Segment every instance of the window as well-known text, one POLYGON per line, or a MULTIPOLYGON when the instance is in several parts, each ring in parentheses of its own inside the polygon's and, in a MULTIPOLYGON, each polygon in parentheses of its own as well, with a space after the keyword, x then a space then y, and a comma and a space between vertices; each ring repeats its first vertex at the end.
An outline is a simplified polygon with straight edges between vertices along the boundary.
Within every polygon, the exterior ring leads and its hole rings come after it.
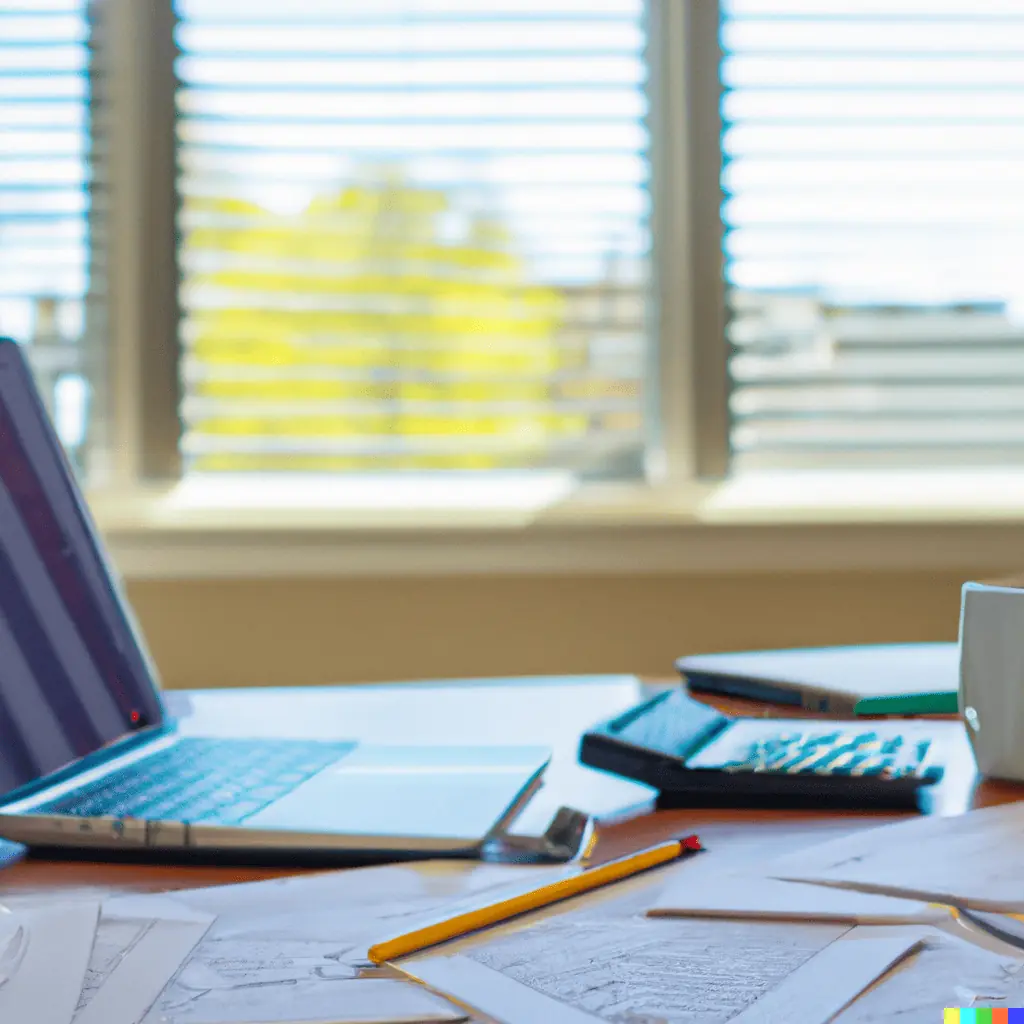
POLYGON ((1024 147, 1024 0, 296 0, 284 7, 262 0, 0 0, 0 330, 25 342, 66 444, 93 481, 108 452, 121 485, 190 479, 226 495, 240 479, 401 473, 554 470, 585 480, 674 481, 775 467, 1008 466, 1024 456, 1024 231, 1019 166, 1024 147))
POLYGON ((722 0, 725 256, 731 324, 731 438, 737 468, 784 464, 1019 462, 1024 454, 1024 77, 1024 3, 986 0, 722 0))
POLYGON ((579 0, 332 0, 300 0, 283 6, 264 0, 177 0, 179 262, 181 274, 182 448, 185 473, 556 468, 596 477, 639 475, 644 441, 642 375, 647 364, 650 206, 643 4, 638 0, 596 4, 579 0))
POLYGON ((96 442, 100 423, 89 424, 92 390, 102 384, 104 350, 103 191, 93 158, 101 144, 101 89, 89 65, 91 30, 86 0, 0 0, 0 332, 26 344, 41 388, 65 445, 75 459, 84 456, 86 441, 96 442))

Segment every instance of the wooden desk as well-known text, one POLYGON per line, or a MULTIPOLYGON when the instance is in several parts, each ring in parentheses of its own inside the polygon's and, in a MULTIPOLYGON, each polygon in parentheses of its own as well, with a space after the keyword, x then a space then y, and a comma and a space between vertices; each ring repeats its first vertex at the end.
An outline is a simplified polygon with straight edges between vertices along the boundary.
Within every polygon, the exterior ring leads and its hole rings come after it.
MULTIPOLYGON (((599 857, 618 856, 684 832, 697 832, 718 864, 766 857, 847 832, 896 820, 898 815, 870 812, 695 809, 654 811, 643 807, 631 817, 599 828, 599 857)), ((561 736, 535 704, 542 696, 526 685, 511 700, 484 695, 454 705, 460 713, 475 702, 486 709, 484 730, 461 714, 447 732, 435 733, 444 742, 511 742, 522 743, 534 736, 554 749, 551 789, 566 784, 570 797, 601 802, 619 795, 647 798, 649 791, 630 789, 598 773, 582 772, 574 765, 579 730, 599 718, 609 717, 626 708, 598 707, 599 699, 583 702, 558 698, 571 735, 561 736)), ((119 864, 25 859, 0 870, 0 896, 63 892, 97 895, 165 891, 258 880, 294 873, 281 870, 119 864)), ((392 702, 407 703, 405 718, 422 716, 432 703, 428 688, 400 695, 354 690, 354 702, 347 705, 340 691, 324 692, 320 709, 342 717, 354 732, 366 725, 371 742, 385 731, 396 742, 404 742, 402 714, 392 714, 392 702)), ((280 728, 297 696, 291 693, 254 695, 250 702, 240 692, 241 706, 227 694, 175 697, 175 713, 189 720, 203 703, 210 703, 235 735, 280 728)), ((946 811, 1024 799, 1024 785, 985 783, 975 786, 953 786, 953 800, 960 802, 946 811)), ((794 717, 793 711, 736 700, 710 701, 725 711, 740 714, 794 717)), ((603 912, 621 903, 619 913, 635 916, 639 892, 628 883, 616 893, 608 893, 603 912)), ((589 910, 568 906, 552 910, 572 916, 589 910)), ((630 700, 629 689, 616 691, 615 699, 630 700)), ((530 921, 530 934, 536 935, 543 922, 530 921)), ((487 1024, 488 1018, 474 1015, 472 1024, 487 1024)), ((967 765, 969 782, 973 777, 973 763, 967 765)), ((441 715, 450 719, 451 702, 441 715)))
MULTIPOLYGON (((770 837, 791 836, 810 843, 846 831, 897 821, 898 815, 873 812, 746 810, 701 809, 650 812, 599 829, 600 856, 618 856, 688 830, 699 832, 709 849, 739 833, 770 837)), ((88 862, 25 859, 0 871, 0 898, 4 892, 89 888, 105 892, 147 892, 223 884, 274 877, 295 872, 278 870, 146 865, 116 865, 88 862)), ((971 806, 979 807, 1024 799, 1024 785, 985 781, 976 786, 970 799, 971 806)), ((793 717, 794 711, 732 699, 716 699, 710 702, 730 713, 793 717)))

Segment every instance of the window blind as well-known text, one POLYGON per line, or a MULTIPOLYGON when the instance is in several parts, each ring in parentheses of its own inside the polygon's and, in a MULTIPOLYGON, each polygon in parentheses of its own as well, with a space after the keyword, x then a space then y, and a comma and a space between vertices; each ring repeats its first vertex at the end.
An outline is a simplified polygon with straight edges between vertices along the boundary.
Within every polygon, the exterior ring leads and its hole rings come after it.
POLYGON ((838 461, 1000 462, 1024 456, 1024 102, 1024 1, 1005 0, 722 0, 724 251, 730 317, 731 439, 737 465, 838 461))
POLYGON ((100 319, 103 307, 102 245, 92 245, 102 212, 93 160, 97 125, 90 102, 99 78, 93 59, 95 36, 87 0, 0 0, 0 333, 25 344, 43 396, 72 458, 84 457, 90 383, 99 373, 105 332, 100 319))
POLYGON ((554 467, 604 476, 639 472, 649 259, 649 180, 642 0, 403 0, 299 0, 282 6, 265 0, 177 0, 178 89, 183 457, 186 472, 369 471, 554 467))

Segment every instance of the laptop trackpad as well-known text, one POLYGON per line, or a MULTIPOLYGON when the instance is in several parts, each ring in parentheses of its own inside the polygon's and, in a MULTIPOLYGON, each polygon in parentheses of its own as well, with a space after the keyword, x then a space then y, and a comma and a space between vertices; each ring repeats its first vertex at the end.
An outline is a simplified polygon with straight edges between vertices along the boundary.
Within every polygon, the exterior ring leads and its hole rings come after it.
POLYGON ((319 833, 461 839, 473 843, 483 838, 547 763, 551 751, 541 747, 495 748, 391 747, 361 746, 244 823, 245 827, 319 833))

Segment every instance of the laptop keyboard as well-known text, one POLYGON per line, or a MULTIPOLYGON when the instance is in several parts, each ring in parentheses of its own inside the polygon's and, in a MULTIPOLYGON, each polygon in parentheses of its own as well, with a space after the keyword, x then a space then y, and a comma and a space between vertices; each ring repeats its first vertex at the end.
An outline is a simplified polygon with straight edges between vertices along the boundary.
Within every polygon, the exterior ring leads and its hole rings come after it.
POLYGON ((215 825, 237 825, 271 804, 355 748, 355 742, 329 741, 183 738, 170 747, 123 768, 36 809, 33 813, 90 817, 109 816, 215 825))

